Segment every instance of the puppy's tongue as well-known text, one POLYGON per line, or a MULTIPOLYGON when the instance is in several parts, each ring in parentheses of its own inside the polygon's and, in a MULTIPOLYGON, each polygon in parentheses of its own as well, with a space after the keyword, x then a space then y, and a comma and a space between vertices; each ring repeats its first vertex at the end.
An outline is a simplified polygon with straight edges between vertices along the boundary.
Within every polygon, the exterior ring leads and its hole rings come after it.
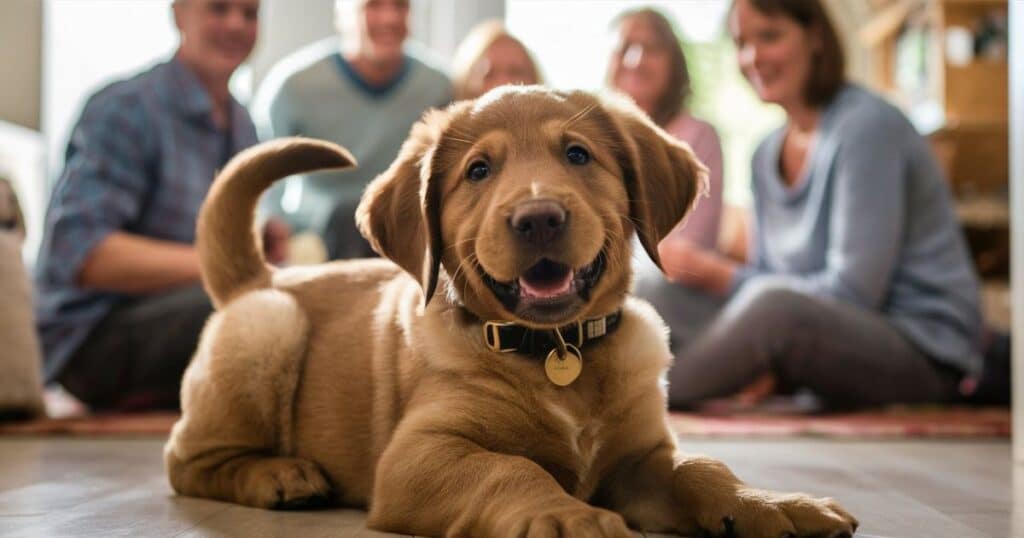
POLYGON ((564 276, 555 281, 531 281, 525 278, 521 277, 517 280, 523 295, 540 298, 550 298, 560 296, 569 292, 571 288, 573 277, 573 271, 566 271, 564 276))

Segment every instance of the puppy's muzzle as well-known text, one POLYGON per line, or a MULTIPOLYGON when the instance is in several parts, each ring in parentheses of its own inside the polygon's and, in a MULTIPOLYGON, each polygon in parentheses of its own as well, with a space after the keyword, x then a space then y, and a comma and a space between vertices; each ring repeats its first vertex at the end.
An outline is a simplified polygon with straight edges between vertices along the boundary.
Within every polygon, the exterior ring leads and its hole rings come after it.
POLYGON ((550 245, 560 239, 567 227, 568 213, 562 205, 552 200, 530 200, 516 206, 508 222, 513 233, 520 241, 535 247, 542 247, 550 245))

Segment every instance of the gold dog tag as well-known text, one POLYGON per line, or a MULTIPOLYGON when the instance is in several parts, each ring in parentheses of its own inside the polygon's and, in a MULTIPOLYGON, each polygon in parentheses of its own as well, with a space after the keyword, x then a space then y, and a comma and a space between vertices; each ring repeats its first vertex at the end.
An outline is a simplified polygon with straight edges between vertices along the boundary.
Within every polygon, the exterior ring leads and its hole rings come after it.
POLYGON ((547 376, 551 382, 559 386, 567 386, 576 380, 579 376, 582 370, 582 355, 578 348, 567 343, 565 355, 560 357, 558 349, 553 349, 548 355, 545 361, 545 371, 547 376))

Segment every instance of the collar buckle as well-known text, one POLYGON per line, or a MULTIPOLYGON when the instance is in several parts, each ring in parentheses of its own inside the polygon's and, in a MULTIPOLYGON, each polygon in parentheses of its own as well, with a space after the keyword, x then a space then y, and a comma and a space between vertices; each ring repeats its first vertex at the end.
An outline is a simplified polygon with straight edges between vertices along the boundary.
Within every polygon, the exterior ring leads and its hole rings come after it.
POLYGON ((488 321, 483 324, 483 334, 486 347, 493 352, 500 353, 508 353, 517 351, 518 347, 502 347, 500 328, 502 327, 514 325, 514 322, 494 321, 488 321))

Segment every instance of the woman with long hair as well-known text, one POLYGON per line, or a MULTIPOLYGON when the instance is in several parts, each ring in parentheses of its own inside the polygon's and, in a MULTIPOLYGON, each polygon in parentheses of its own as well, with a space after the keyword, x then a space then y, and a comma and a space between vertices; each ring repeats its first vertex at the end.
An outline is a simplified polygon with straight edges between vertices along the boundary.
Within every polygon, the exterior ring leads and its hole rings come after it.
POLYGON ((677 353, 670 375, 670 402, 676 406, 688 406, 705 399, 731 395, 752 386, 763 394, 779 388, 808 388, 827 406, 856 406, 953 400, 961 377, 978 373, 981 324, 978 283, 943 175, 926 142, 898 109, 867 89, 845 80, 843 51, 833 26, 819 0, 734 0, 727 23, 735 43, 742 72, 762 101, 782 107, 787 121, 760 144, 752 159, 753 227, 748 265, 740 265, 699 247, 689 247, 673 253, 686 268, 683 281, 731 298, 705 333, 677 353))

